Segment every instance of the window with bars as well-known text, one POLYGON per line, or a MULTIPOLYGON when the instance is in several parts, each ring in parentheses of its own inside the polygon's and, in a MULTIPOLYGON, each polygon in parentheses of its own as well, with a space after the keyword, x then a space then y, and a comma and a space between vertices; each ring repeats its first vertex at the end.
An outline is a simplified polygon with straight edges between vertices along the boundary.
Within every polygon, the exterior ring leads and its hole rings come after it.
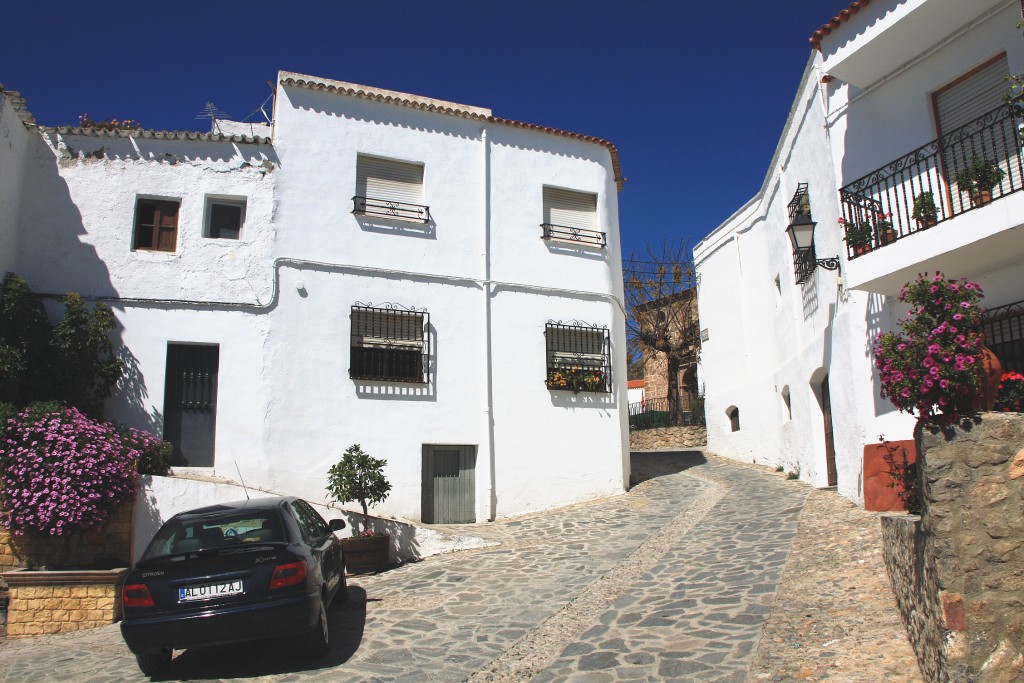
POLYGON ((424 311, 408 310, 396 307, 378 307, 356 304, 351 308, 351 342, 349 374, 351 378, 395 382, 426 383, 426 372, 429 355, 428 314, 424 311))
POLYGON ((357 179, 353 210, 354 214, 426 223, 430 221, 429 207, 423 204, 424 165, 362 155, 358 155, 356 173, 357 179))
POLYGON ((990 309, 984 313, 981 328, 985 338, 985 345, 995 353, 1003 367, 1004 372, 1009 371, 1024 373, 1024 300, 990 309))
POLYGON ((176 242, 180 202, 176 201, 144 199, 139 198, 136 205, 133 242, 133 248, 137 250, 151 250, 172 252, 176 250, 176 242))
POLYGON ((610 340, 608 329, 577 324, 548 323, 545 328, 547 367, 546 385, 549 389, 607 393, 611 391, 610 340))

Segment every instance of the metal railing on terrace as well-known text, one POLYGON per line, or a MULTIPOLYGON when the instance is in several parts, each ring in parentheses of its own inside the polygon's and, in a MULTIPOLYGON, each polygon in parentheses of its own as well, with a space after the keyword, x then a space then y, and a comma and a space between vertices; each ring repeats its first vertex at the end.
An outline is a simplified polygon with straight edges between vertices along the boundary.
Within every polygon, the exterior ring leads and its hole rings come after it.
POLYGON ((985 343, 998 357, 1003 367, 1004 372, 1009 371, 1024 373, 1024 300, 986 310, 982 319, 981 329, 985 336, 985 343))
POLYGON ((704 425, 705 421, 702 401, 684 409, 679 402, 671 402, 666 398, 656 398, 628 404, 629 420, 629 429, 632 431, 663 427, 677 426, 704 425))
POLYGON ((848 255, 852 259, 1024 188, 1024 167, 1021 156, 1021 118, 1019 105, 1002 105, 971 122, 898 158, 840 189, 844 226, 846 231, 848 255))

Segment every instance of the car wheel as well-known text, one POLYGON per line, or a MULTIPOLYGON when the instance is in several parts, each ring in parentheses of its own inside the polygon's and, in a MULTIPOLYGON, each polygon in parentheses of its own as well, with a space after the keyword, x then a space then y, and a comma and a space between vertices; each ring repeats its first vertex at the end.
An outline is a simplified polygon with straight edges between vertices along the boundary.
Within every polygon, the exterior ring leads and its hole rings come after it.
POLYGON ((170 666, 172 658, 172 652, 169 648, 165 648, 158 653, 152 654, 140 654, 136 655, 138 665, 142 673, 147 676, 154 677, 168 670, 170 666))
POLYGON ((319 607, 319 617, 315 626, 308 634, 307 645, 309 655, 314 658, 319 658, 324 656, 330 651, 329 630, 326 608, 322 600, 319 607))

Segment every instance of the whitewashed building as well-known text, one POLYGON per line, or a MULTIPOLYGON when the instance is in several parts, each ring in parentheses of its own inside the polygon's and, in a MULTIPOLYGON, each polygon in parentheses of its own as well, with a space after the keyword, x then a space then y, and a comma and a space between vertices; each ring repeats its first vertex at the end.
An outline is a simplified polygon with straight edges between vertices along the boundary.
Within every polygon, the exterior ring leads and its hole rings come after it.
POLYGON ((0 267, 26 278, 35 291, 55 295, 72 290, 112 305, 129 373, 107 405, 107 417, 161 433, 178 445, 178 470, 243 481, 251 487, 324 501, 327 470, 351 443, 386 461, 392 493, 376 512, 430 522, 483 521, 622 492, 628 479, 627 389, 617 193, 623 183, 616 147, 601 139, 495 117, 491 110, 281 71, 277 83, 272 125, 219 123, 218 132, 203 134, 37 126, 17 92, 0 92, 0 267))
POLYGON ((910 439, 915 420, 881 399, 870 347, 877 333, 894 329, 905 311, 896 298, 901 286, 924 272, 974 279, 985 289, 987 343, 1008 368, 1020 370, 1024 356, 1024 199, 1019 116, 1003 101, 1006 74, 1024 72, 1024 41, 1014 26, 1022 11, 1018 0, 861 0, 852 4, 811 37, 813 50, 761 191, 696 247, 701 320, 707 334, 701 357, 710 450, 728 457, 782 467, 819 487, 834 484, 849 499, 863 503, 862 447, 886 439, 910 439), (973 202, 956 177, 977 158, 1003 171, 989 201, 973 202), (795 253, 786 228, 809 217, 815 223, 814 252, 795 253), (844 243, 840 220, 870 227, 870 242, 857 249, 844 243), (915 220, 915 203, 925 206, 928 192, 935 206, 933 220, 915 220))

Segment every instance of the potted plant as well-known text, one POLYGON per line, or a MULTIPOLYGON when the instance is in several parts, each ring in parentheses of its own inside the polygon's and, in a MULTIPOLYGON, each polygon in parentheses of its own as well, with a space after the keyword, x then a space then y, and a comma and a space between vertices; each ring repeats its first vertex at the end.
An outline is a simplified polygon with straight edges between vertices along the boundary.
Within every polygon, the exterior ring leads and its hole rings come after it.
POLYGON ((873 231, 870 223, 866 221, 860 222, 847 222, 844 218, 840 217, 839 222, 844 229, 844 240, 853 251, 855 256, 859 256, 872 250, 872 243, 873 231))
POLYGON ((981 206, 991 201, 992 196, 991 192, 994 187, 1000 184, 1006 172, 1000 168, 997 163, 975 156, 967 166, 956 174, 956 180, 961 192, 967 192, 971 198, 972 206, 981 206))
POLYGON ((1011 371, 1002 374, 994 407, 996 411, 1024 413, 1024 375, 1011 371))
POLYGON ((389 562, 390 534, 378 533, 369 526, 369 506, 384 502, 392 487, 382 472, 387 460, 374 458, 362 450, 358 443, 347 448, 339 461, 329 469, 327 491, 339 503, 359 502, 363 512, 363 521, 361 530, 356 524, 352 524, 353 538, 342 539, 346 568, 354 573, 380 570, 389 562))
POLYGON ((880 245, 885 245, 896 241, 898 235, 891 221, 891 213, 878 214, 878 219, 876 227, 880 245))
POLYGON ((933 193, 929 191, 924 191, 915 196, 912 215, 918 225, 918 230, 926 229, 936 224, 937 220, 937 208, 934 201, 933 193))
POLYGON ((983 294, 978 284, 964 280, 945 279, 940 272, 932 277, 920 276, 916 282, 909 283, 900 291, 899 300, 910 304, 910 311, 898 324, 900 331, 877 335, 874 346, 875 365, 879 371, 882 397, 890 400, 900 411, 917 414, 919 424, 945 430, 974 416, 979 409, 991 409, 991 405, 979 407, 975 399, 982 391, 988 363, 981 333, 977 331, 983 311, 979 304, 983 294))

